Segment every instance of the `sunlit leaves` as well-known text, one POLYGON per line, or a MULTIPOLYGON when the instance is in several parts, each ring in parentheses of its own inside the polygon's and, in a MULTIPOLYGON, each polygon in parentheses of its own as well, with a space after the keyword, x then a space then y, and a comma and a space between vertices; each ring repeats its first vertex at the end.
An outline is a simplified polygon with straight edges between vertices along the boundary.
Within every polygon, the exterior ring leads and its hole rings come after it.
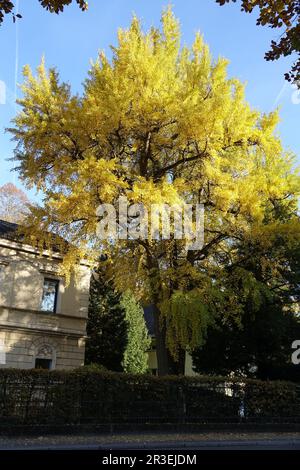
POLYGON ((192 347, 205 336, 208 318, 213 319, 215 314, 239 316, 242 306, 237 293, 226 287, 227 268, 237 262, 237 253, 254 240, 263 260, 265 251, 269 250, 276 232, 285 231, 292 245, 299 230, 296 213, 299 178, 294 168, 293 156, 283 150, 276 128, 279 113, 261 114, 245 101, 244 85, 234 78, 227 77, 227 61, 222 58, 214 60, 199 33, 191 48, 182 47, 178 22, 169 7, 162 15, 162 28, 144 32, 138 19, 134 18, 128 30, 119 30, 117 46, 113 48, 111 61, 103 52, 91 67, 81 96, 73 96, 68 84, 61 82, 55 70, 46 71, 45 64, 41 64, 35 77, 26 67, 20 112, 15 119, 12 133, 17 143, 16 156, 21 176, 27 184, 36 185, 43 189, 45 196, 43 207, 34 209, 30 226, 64 235, 72 245, 65 263, 68 271, 82 255, 97 260, 100 251, 107 253, 106 272, 121 292, 130 288, 138 299, 162 306, 162 320, 167 326, 168 344, 174 355, 180 347, 192 347), (205 242, 202 249, 187 252, 185 240, 177 240, 171 230, 170 240, 154 239, 99 240, 95 232, 97 221, 96 210, 100 203, 116 203, 120 195, 132 203, 143 203, 148 210, 154 204, 203 204, 205 211, 205 242))

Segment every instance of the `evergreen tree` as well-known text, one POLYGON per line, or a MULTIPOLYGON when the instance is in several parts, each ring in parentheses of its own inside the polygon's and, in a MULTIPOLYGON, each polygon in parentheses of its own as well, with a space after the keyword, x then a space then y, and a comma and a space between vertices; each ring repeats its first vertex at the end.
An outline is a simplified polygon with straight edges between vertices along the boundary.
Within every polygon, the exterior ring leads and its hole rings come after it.
POLYGON ((103 272, 99 269, 95 276, 94 274, 91 280, 89 312, 87 326, 87 336, 85 362, 87 364, 100 364, 109 370, 122 372, 122 362, 127 342, 127 323, 125 319, 125 310, 120 304, 121 296, 113 287, 111 282, 104 280, 103 272))
POLYGON ((143 308, 138 303, 130 291, 127 291, 122 298, 121 304, 126 312, 126 319, 128 326, 128 341, 123 360, 123 367, 125 372, 138 374, 145 373, 148 368, 148 356, 147 351, 149 350, 151 343, 151 339, 148 335, 147 327, 145 322, 143 308))

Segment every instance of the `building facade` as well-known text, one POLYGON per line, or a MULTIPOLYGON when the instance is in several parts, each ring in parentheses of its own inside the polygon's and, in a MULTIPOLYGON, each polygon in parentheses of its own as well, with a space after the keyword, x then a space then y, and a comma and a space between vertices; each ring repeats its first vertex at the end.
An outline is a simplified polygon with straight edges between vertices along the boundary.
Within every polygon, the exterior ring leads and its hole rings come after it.
POLYGON ((18 368, 72 369, 84 365, 84 359, 86 325, 88 310, 90 274, 90 268, 82 262, 79 266, 77 276, 72 276, 69 285, 59 273, 59 267, 62 262, 62 258, 58 251, 50 254, 47 250, 41 254, 37 249, 20 241, 20 237, 16 237, 17 226, 8 222, 0 221, 0 368, 7 368, 11 367, 18 368))

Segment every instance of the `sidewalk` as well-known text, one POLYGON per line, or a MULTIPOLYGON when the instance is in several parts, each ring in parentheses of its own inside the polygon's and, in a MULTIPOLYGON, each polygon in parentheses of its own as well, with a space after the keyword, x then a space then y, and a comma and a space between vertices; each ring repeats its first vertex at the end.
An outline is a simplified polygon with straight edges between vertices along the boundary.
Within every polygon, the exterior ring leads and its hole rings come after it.
POLYGON ((165 450, 172 449, 197 449, 214 450, 235 449, 239 450, 260 449, 275 449, 300 450, 300 433, 223 433, 179 434, 157 434, 126 434, 104 435, 64 435, 29 437, 0 437, 0 450, 82 450, 94 450, 140 449, 165 450))

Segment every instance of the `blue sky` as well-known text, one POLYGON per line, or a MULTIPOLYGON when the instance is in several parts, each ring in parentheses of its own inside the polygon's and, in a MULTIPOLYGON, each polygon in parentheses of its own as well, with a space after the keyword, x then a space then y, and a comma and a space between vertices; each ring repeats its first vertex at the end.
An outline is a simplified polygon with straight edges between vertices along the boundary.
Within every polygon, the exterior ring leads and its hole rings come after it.
MULTIPOLYGON (((14 100, 16 79, 19 84, 22 80, 21 70, 23 65, 28 64, 33 68, 37 66, 44 54, 47 66, 56 66, 63 80, 71 83, 73 92, 82 92, 82 83, 88 70, 90 60, 95 59, 99 50, 104 50, 109 54, 109 44, 116 44, 116 34, 118 27, 125 27, 129 25, 133 11, 141 18, 146 29, 153 24, 158 26, 162 8, 167 5, 168 0, 89 0, 89 10, 83 14, 76 5, 66 8, 64 13, 58 16, 45 11, 40 6, 37 0, 19 0, 19 9, 23 17, 16 26, 8 16, 0 29, 1 58, 0 65, 0 185, 10 181, 23 188, 17 174, 11 173, 12 163, 7 161, 13 154, 14 143, 10 142, 10 136, 3 130, 8 126, 16 111, 14 100), (6 89, 6 104, 1 96, 1 86, 4 82, 6 89)), ((278 38, 279 32, 265 27, 256 26, 256 16, 240 12, 238 4, 234 4, 221 7, 212 0, 172 0, 175 15, 180 19, 184 43, 190 46, 196 31, 200 30, 209 45, 214 58, 220 55, 230 59, 229 74, 247 82, 246 95, 252 106, 264 112, 269 112, 277 106, 281 107, 279 131, 285 147, 300 155, 299 123, 300 101, 300 94, 284 81, 283 74, 288 70, 291 60, 285 59, 275 62, 266 62, 263 58, 272 38, 278 38)), ((35 197, 32 191, 29 196, 35 197)))

